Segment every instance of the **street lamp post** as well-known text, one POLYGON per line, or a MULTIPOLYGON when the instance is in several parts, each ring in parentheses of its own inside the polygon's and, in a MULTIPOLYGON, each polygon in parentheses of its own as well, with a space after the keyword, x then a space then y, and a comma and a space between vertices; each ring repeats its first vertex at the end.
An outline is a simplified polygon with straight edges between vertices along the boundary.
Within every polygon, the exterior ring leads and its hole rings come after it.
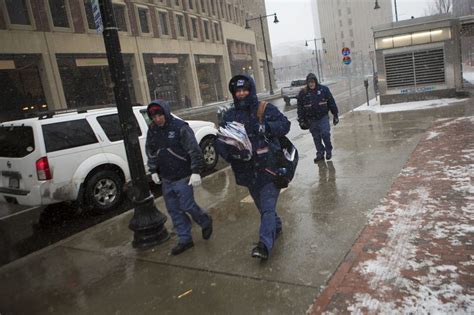
POLYGON ((135 210, 133 217, 129 223, 129 227, 134 233, 134 238, 131 246, 140 249, 147 249, 167 241, 170 237, 164 224, 168 218, 155 207, 153 195, 151 194, 146 176, 138 137, 139 135, 139 127, 133 113, 125 72, 118 33, 112 6, 112 0, 99 0, 99 4, 103 27, 103 36, 111 75, 118 114, 124 140, 124 144, 130 172, 132 184, 132 199, 135 210))
MULTIPOLYGON (((320 61, 321 61, 320 55, 317 48, 317 40, 322 40, 322 43, 325 44, 325 38, 323 37, 319 38, 317 38, 311 39, 314 41, 315 49, 315 54, 317 66, 317 71, 318 77, 321 82, 323 81, 323 69, 322 65, 320 61)), ((308 40, 305 41, 305 46, 308 47, 308 40)))
POLYGON ((259 19, 262 33, 264 48, 265 55, 266 59, 267 70, 269 82, 270 94, 272 95, 274 94, 272 82, 270 69, 267 50, 265 34, 263 26, 263 18, 268 18, 266 17, 274 16, 274 22, 275 24, 279 23, 276 13, 272 14, 263 16, 261 14, 259 17, 248 19, 246 19, 246 24, 245 29, 250 29, 248 22, 251 21, 259 19))
MULTIPOLYGON (((397 0, 394 0, 394 6, 395 10, 396 22, 398 22, 398 18, 397 5, 397 0)), ((378 3, 378 0, 375 0, 375 3, 374 10, 379 9, 380 9, 380 7, 378 3)))

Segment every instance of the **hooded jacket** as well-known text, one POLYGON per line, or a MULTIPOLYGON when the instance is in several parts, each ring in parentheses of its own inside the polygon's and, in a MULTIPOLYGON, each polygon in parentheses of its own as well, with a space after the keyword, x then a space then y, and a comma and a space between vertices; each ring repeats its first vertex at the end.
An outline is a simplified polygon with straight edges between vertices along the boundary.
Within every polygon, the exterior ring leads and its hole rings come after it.
POLYGON ((334 99, 328 87, 319 84, 315 75, 311 73, 306 77, 307 86, 301 90, 297 98, 297 113, 299 121, 304 121, 310 124, 312 121, 319 120, 328 115, 329 110, 334 116, 338 116, 338 109, 334 99), (316 88, 313 90, 309 88, 309 80, 316 80, 316 88))
POLYGON ((265 110, 263 119, 264 123, 261 125, 258 120, 257 113, 259 102, 256 92, 255 83, 251 77, 244 75, 237 75, 230 80, 229 89, 234 98, 234 104, 224 115, 220 126, 225 127, 227 122, 237 121, 244 124, 246 131, 252 145, 252 157, 250 161, 244 161, 240 159, 235 159, 233 156, 238 153, 235 148, 220 141, 215 142, 217 151, 224 159, 230 163, 238 185, 247 186, 247 187, 257 185, 260 187, 272 181, 274 175, 270 174, 267 170, 275 167, 275 161, 271 153, 269 145, 277 143, 279 145, 278 138, 287 134, 290 129, 290 121, 273 105, 268 103, 265 110), (235 92, 238 80, 246 80, 249 84, 250 94, 243 100, 238 100, 235 96, 235 92))
POLYGON ((160 127, 152 121, 148 130, 145 149, 148 159, 148 166, 151 173, 158 173, 161 178, 169 180, 178 180, 189 176, 193 173, 199 174, 202 169, 204 160, 202 152, 197 142, 193 131, 186 122, 172 115, 171 116, 169 105, 164 100, 156 100, 149 104, 147 110, 148 116, 152 119, 149 109, 154 105, 158 105, 162 107, 166 121, 164 126, 160 127))

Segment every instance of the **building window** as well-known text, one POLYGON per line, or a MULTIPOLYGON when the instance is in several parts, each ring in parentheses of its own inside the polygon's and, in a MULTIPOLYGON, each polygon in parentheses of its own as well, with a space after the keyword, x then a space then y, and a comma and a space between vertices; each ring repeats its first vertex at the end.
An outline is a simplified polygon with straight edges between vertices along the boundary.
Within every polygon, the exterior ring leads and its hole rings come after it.
POLYGON ((353 31, 351 28, 349 31, 350 37, 353 37, 354 35, 353 31))
POLYGON ((127 14, 126 13, 126 9, 125 5, 117 4, 113 4, 113 9, 116 22, 116 25, 118 29, 118 31, 124 32, 128 32, 128 27, 126 18, 127 14))
POLYGON ((220 28, 218 23, 214 23, 214 25, 215 37, 216 41, 220 41, 221 40, 220 37, 220 28))
POLYGON ((65 0, 49 0, 49 5, 52 21, 54 27, 66 28, 70 27, 67 10, 65 0))
POLYGON ((96 27, 93 14, 92 7, 90 0, 83 0, 86 17, 88 26, 88 28, 92 30, 96 29, 96 27))
POLYGON ((26 0, 5 0, 6 7, 8 14, 10 24, 23 25, 31 25, 31 23, 28 11, 26 0))
POLYGON ((234 21, 233 20, 232 8, 230 4, 228 4, 228 17, 230 21, 234 21))
POLYGON ((186 36, 184 24, 184 16, 182 15, 176 15, 177 31, 178 37, 184 37, 186 36))
POLYGON ((351 8, 349 7, 347 7, 347 14, 351 14, 351 8))
POLYGON ((204 32, 205 38, 206 40, 210 40, 209 24, 210 23, 206 20, 203 21, 204 28, 204 32))
POLYGON ((149 20, 149 13, 148 9, 140 7, 138 7, 138 15, 140 24, 141 32, 141 33, 148 34, 150 33, 149 20))
POLYGON ((175 5, 175 6, 180 7, 181 5, 181 0, 176 0, 174 1, 175 5))
POLYGON ((344 33, 345 32, 341 31, 341 39, 345 38, 344 37, 344 33))
POLYGON ((195 0, 188 0, 188 9, 190 10, 194 10, 194 5, 193 1, 195 0))
POLYGON ((352 20, 350 17, 348 20, 348 25, 352 25, 352 20))
POLYGON ((191 18, 191 22, 192 34, 193 38, 199 38, 198 33, 198 31, 197 18, 191 18))
POLYGON ((225 5, 223 0, 221 0, 220 3, 221 18, 224 19, 226 17, 225 10, 225 5))
POLYGON ((158 11, 160 23, 161 33, 161 35, 169 35, 169 29, 168 25, 169 25, 168 13, 163 11, 158 11))
POLYGON ((216 10, 216 5, 215 0, 211 0, 211 14, 215 16, 216 15, 216 11, 215 8, 216 10))
POLYGON ((354 49, 355 47, 354 41, 351 41, 351 48, 354 49))
POLYGON ((340 18, 342 14, 341 9, 338 9, 338 15, 340 18))
POLYGON ((343 24, 342 20, 339 20, 339 24, 341 28, 343 25, 343 24))
POLYGON ((207 12, 206 7, 206 5, 205 0, 201 0, 200 3, 201 1, 201 10, 204 14, 205 13, 207 12))

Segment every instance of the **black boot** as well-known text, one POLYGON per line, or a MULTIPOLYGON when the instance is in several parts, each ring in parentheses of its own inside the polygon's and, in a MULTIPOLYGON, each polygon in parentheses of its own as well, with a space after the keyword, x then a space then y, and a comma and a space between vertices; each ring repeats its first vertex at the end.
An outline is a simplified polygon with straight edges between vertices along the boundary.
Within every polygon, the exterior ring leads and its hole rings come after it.
POLYGON ((321 154, 317 154, 316 158, 314 159, 314 163, 317 163, 324 160, 324 154, 320 155, 321 154))
POLYGON ((172 248, 171 253, 173 255, 178 255, 187 250, 188 249, 192 248, 194 245, 193 241, 191 241, 187 243, 179 243, 174 247, 172 248))
POLYGON ((204 240, 208 240, 211 236, 213 231, 213 224, 212 217, 209 216, 210 221, 209 225, 205 228, 202 229, 202 236, 204 240))
POLYGON ((332 156, 332 152, 327 152, 326 155, 326 160, 331 160, 332 156))
POLYGON ((256 247, 252 250, 251 255, 251 256, 255 258, 259 258, 262 260, 267 260, 268 258, 268 251, 264 244, 261 242, 259 242, 256 247))

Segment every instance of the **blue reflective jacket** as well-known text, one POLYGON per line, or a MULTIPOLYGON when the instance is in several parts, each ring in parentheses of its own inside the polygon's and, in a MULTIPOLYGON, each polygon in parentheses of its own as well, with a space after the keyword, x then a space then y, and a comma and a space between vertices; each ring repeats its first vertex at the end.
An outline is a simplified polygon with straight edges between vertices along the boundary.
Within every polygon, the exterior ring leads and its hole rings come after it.
POLYGON ((320 119, 328 115, 329 110, 334 116, 338 115, 338 109, 334 99, 328 87, 318 84, 316 89, 312 90, 307 87, 303 88, 300 92, 297 99, 297 114, 299 120, 303 120, 309 122, 320 119))

